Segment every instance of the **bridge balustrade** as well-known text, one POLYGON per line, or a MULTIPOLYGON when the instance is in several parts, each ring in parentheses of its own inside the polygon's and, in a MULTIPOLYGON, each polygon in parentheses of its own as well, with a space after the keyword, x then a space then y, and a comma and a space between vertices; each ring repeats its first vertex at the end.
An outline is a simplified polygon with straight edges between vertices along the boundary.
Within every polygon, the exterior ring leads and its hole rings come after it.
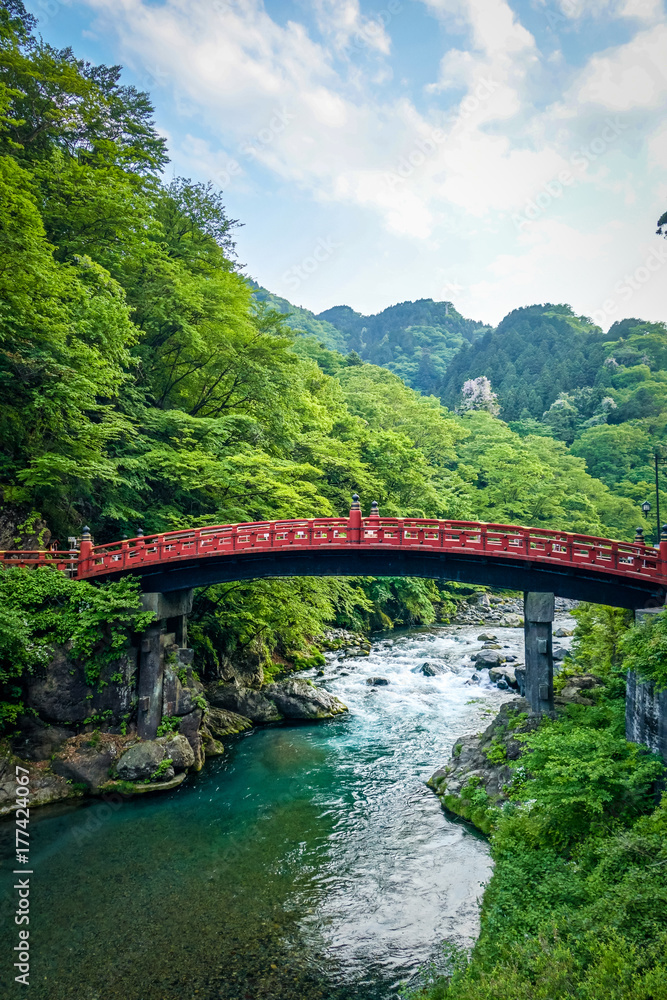
POLYGON ((95 546, 84 539, 80 551, 8 551, 0 553, 0 564, 12 566, 50 566, 63 572, 85 579, 126 572, 140 572, 142 567, 249 551, 276 550, 292 547, 310 550, 327 547, 405 548, 519 559, 545 565, 559 563, 577 567, 588 567, 615 575, 650 577, 661 581, 667 579, 667 552, 664 561, 660 550, 646 545, 643 541, 630 543, 548 529, 466 521, 381 517, 375 515, 355 522, 344 518, 323 518, 268 521, 190 529, 134 538, 95 546))

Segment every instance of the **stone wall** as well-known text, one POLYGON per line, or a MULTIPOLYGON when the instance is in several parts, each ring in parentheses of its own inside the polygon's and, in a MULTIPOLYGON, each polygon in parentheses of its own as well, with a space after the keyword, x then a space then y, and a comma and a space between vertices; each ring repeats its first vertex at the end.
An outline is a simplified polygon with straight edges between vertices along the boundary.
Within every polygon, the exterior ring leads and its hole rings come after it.
POLYGON ((654 682, 643 681, 634 673, 629 671, 627 678, 626 709, 626 738, 633 742, 644 744, 667 760, 667 690, 656 692, 654 682))

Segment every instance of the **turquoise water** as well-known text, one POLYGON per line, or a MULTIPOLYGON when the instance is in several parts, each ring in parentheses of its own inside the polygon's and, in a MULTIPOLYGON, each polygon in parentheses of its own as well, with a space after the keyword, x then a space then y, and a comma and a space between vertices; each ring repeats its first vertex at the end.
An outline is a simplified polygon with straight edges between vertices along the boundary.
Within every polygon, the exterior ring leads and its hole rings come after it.
MULTIPOLYGON (((127 802, 37 811, 32 815, 31 997, 52 1000, 152 1000, 276 998, 283 1000, 382 1000, 396 996, 399 985, 438 954, 442 938, 469 943, 477 933, 478 899, 491 872, 486 842, 461 825, 448 820, 424 782, 449 757, 455 737, 484 728, 505 695, 487 684, 470 685, 476 628, 414 632, 375 644, 370 658, 329 660, 321 682, 351 708, 348 716, 322 723, 259 729, 227 743, 227 752, 172 793, 127 802), (448 673, 429 679, 412 671, 427 659, 447 665, 448 673), (386 676, 390 684, 373 691, 365 681, 370 676, 386 676)), ((13 825, 0 825, 0 846, 5 874, 12 867, 13 825)), ((14 909, 10 877, 3 878, 2 923, 14 909)), ((502 642, 519 651, 521 631, 496 629, 502 642)), ((11 975, 6 978, 2 996, 23 996, 11 975)), ((3 977, 7 972, 10 931, 3 935, 3 977)))

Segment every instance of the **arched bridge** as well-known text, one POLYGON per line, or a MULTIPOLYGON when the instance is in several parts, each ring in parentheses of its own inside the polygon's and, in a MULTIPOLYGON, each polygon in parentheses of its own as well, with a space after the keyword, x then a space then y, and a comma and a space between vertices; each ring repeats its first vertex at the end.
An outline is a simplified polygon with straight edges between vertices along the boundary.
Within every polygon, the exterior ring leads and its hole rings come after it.
POLYGON ((466 521, 381 517, 374 502, 370 516, 363 518, 357 494, 348 517, 260 522, 175 531, 95 546, 87 528, 77 549, 64 550, 0 552, 0 564, 7 566, 51 566, 81 580, 111 580, 128 573, 140 577, 145 607, 155 612, 155 622, 140 638, 137 721, 139 736, 153 739, 163 714, 171 714, 169 696, 163 689, 164 663, 162 634, 171 631, 178 646, 187 645, 187 617, 192 607, 192 588, 244 579, 295 576, 411 576, 441 579, 524 591, 525 694, 534 712, 553 710, 552 624, 554 617, 554 595, 632 609, 663 606, 667 592, 667 525, 658 548, 647 546, 640 528, 632 544, 560 531, 466 521))
POLYGON ((51 565, 84 580, 110 580, 129 573, 139 577, 143 591, 169 593, 217 583, 256 578, 296 576, 409 576, 433 578, 526 591, 550 592, 558 596, 629 608, 664 605, 667 594, 667 529, 658 548, 647 546, 639 528, 635 541, 629 543, 555 530, 466 521, 381 517, 375 505, 369 517, 364 517, 356 498, 348 518, 317 518, 248 523, 174 531, 94 546, 86 528, 78 550, 0 553, 0 562, 5 565, 51 565))

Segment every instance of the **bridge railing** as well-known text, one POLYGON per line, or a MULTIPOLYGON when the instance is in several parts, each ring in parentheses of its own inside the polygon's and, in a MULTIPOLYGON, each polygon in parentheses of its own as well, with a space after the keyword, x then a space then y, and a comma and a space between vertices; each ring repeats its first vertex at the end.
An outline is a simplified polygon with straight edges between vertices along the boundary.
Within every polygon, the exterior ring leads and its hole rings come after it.
POLYGON ((79 564, 79 552, 75 550, 59 551, 61 550, 14 550, 0 551, 0 565, 8 567, 30 568, 40 566, 47 566, 62 572, 69 576, 76 577, 79 564))
POLYGON ((610 573, 667 579, 667 562, 663 562, 660 551, 641 542, 628 543, 556 530, 467 521, 381 517, 376 515, 365 518, 354 524, 346 518, 297 519, 205 527, 139 537, 96 546, 83 542, 81 552, 0 552, 0 563, 6 565, 49 565, 68 573, 84 578, 127 572, 139 572, 150 565, 219 556, 234 553, 292 548, 303 549, 356 546, 386 548, 396 547, 457 553, 482 554, 486 557, 516 558, 545 563, 558 563, 601 570, 610 573))

